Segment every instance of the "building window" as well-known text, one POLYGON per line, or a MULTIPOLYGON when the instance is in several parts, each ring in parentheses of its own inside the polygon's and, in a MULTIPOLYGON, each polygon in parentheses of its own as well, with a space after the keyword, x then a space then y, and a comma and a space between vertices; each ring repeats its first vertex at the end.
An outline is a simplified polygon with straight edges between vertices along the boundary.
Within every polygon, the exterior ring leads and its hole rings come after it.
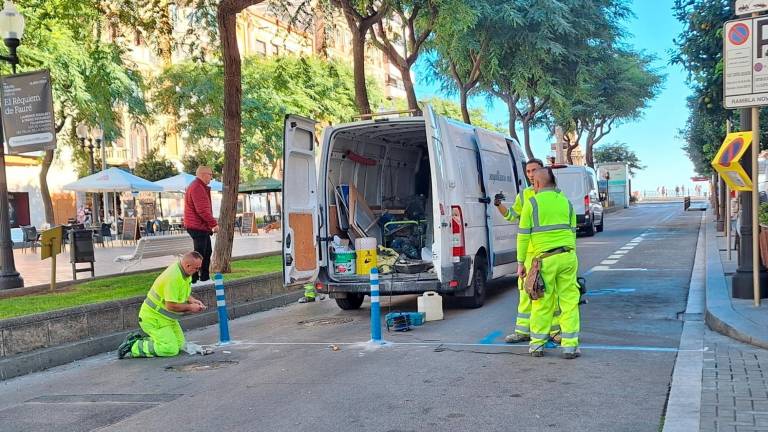
POLYGON ((130 142, 132 154, 136 156, 136 159, 140 159, 148 154, 150 149, 148 133, 144 125, 137 123, 135 123, 131 129, 130 138, 130 142))
POLYGON ((281 54, 280 46, 276 44, 273 43, 272 46, 273 55, 277 56, 281 54))
POLYGON ((262 55, 267 55, 267 50, 266 43, 262 41, 258 40, 254 40, 254 49, 255 53, 262 55))
POLYGON ((138 47, 139 46, 143 46, 144 44, 144 40, 140 30, 138 29, 134 29, 134 45, 138 47))

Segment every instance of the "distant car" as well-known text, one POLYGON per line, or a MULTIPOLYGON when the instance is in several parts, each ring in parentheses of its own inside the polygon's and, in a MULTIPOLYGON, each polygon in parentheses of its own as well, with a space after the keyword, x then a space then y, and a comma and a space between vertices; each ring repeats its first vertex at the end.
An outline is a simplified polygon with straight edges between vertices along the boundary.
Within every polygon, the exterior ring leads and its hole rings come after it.
POLYGON ((596 232, 602 232, 604 228, 604 212, 599 197, 597 178, 596 172, 591 167, 557 164, 551 166, 557 181, 557 186, 569 199, 573 205, 577 221, 577 229, 591 237, 596 232))

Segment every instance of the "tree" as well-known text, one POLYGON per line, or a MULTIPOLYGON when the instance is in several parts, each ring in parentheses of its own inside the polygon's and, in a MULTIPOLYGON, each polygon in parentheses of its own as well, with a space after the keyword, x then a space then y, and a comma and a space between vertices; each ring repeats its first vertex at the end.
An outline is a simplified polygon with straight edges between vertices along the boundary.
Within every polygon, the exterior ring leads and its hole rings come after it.
MULTIPOLYGON (((324 60, 316 57, 303 57, 287 56, 269 57, 257 56, 244 59, 242 69, 243 107, 242 128, 243 133, 242 156, 248 163, 243 164, 241 174, 248 179, 259 176, 273 176, 282 158, 283 121, 286 114, 296 114, 314 118, 322 123, 336 123, 350 121, 356 112, 352 74, 350 68, 341 62, 324 60), (263 171, 260 167, 269 167, 269 171, 263 171)), ((223 94, 221 65, 216 63, 197 64, 191 63, 182 63, 167 69, 158 79, 153 87, 158 88, 152 99, 158 110, 171 113, 178 121, 179 127, 184 130, 193 142, 212 143, 220 142, 224 138, 221 117, 222 108, 220 104, 223 94)), ((383 99, 374 79, 367 81, 372 84, 369 90, 372 101, 378 103, 383 99)))
MULTIPOLYGON (((28 0, 18 2, 19 9, 26 18, 26 29, 24 42, 18 50, 21 61, 20 70, 50 69, 55 105, 57 139, 59 146, 68 144, 77 149, 79 144, 72 128, 64 128, 79 121, 103 125, 106 140, 114 139, 119 132, 120 105, 134 116, 144 116, 147 112, 142 93, 143 83, 140 75, 123 62, 124 49, 115 43, 103 43, 98 37, 102 16, 101 2, 85 0, 28 0)), ((54 224, 53 207, 47 182, 47 175, 56 153, 52 150, 45 153, 42 159, 40 175, 41 194, 47 223, 54 224)))
POLYGON ((641 164, 640 160, 635 151, 631 150, 626 143, 616 142, 615 143, 603 144, 594 149, 594 158, 596 163, 619 162, 627 163, 631 175, 634 176, 637 171, 645 169, 647 167, 641 164))
POLYGON ((153 148, 146 154, 144 158, 138 161, 134 170, 134 174, 140 177, 153 182, 171 177, 180 174, 173 163, 163 156, 158 154, 158 148, 153 148))
POLYGON ((215 174, 223 172, 224 158, 223 152, 215 149, 210 146, 201 146, 196 147, 193 153, 188 151, 182 158, 181 161, 185 173, 194 174, 199 166, 207 166, 211 167, 215 174))
POLYGON ((688 100, 689 116, 685 126, 680 132, 686 143, 683 147, 700 175, 708 175, 712 173, 711 162, 725 134, 725 124, 729 119, 738 120, 737 112, 727 110, 722 106, 723 94, 722 35, 721 31, 722 23, 734 17, 733 2, 725 0, 676 0, 673 8, 677 19, 685 25, 684 29, 675 40, 677 50, 672 59, 673 63, 683 66, 688 72, 688 81, 693 89, 693 94, 688 100))
POLYGON ((485 75, 483 85, 485 91, 505 102, 509 113, 509 134, 518 140, 517 123, 521 123, 523 134, 523 143, 529 158, 534 157, 530 141, 530 131, 532 127, 543 123, 548 112, 552 107, 561 105, 578 84, 576 78, 582 65, 591 64, 589 54, 594 46, 610 46, 620 39, 620 22, 630 14, 622 0, 575 0, 568 2, 517 3, 515 10, 520 19, 506 23, 508 29, 502 32, 500 62, 503 66, 485 75))
POLYGON ((652 67, 654 57, 622 48, 604 49, 594 49, 590 67, 582 69, 572 93, 555 115, 559 118, 558 123, 566 126, 565 131, 575 135, 576 139, 570 143, 569 154, 579 143, 582 137, 586 135, 586 149, 585 154, 587 165, 594 167, 593 147, 612 131, 613 127, 623 122, 639 118, 644 110, 660 91, 664 77, 652 67))
POLYGON ((472 124, 468 107, 468 98, 481 81, 483 70, 493 68, 497 63, 497 55, 499 51, 499 45, 495 43, 499 24, 510 21, 516 21, 520 18, 515 15, 513 7, 506 2, 498 0, 467 0, 469 14, 457 15, 453 26, 445 28, 430 41, 432 75, 429 79, 436 80, 441 86, 443 91, 449 94, 459 94, 462 118, 465 123, 472 124))
POLYGON ((371 32, 371 39, 374 45, 384 52, 388 59, 400 72, 403 82, 409 109, 419 111, 419 106, 416 96, 413 81, 411 77, 411 68, 417 62, 424 50, 425 44, 434 34, 454 25, 456 16, 472 14, 463 0, 392 0, 392 15, 376 23, 371 32), (398 24, 402 24, 402 33, 399 32, 398 24))

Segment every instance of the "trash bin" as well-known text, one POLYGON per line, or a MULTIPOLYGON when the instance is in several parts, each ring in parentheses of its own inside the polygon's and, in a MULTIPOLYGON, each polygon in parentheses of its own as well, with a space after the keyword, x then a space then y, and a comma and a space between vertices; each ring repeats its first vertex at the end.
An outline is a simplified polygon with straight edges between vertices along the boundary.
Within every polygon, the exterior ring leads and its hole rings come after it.
POLYGON ((93 231, 89 230, 71 230, 69 233, 70 255, 70 261, 72 265, 73 279, 77 280, 77 273, 84 272, 91 272, 91 277, 95 277, 94 266, 95 258, 93 240, 93 231), (77 263, 88 263, 90 267, 82 268, 77 268, 77 263))

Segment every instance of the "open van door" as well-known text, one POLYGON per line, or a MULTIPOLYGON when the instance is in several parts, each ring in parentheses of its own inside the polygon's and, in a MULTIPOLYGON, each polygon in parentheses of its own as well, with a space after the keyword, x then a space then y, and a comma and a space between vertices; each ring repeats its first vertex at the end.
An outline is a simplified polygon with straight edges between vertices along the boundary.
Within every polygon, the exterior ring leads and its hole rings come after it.
POLYGON ((427 105, 424 113, 425 117, 428 153, 431 170, 431 193, 433 229, 432 260, 438 278, 442 283, 453 279, 453 258, 452 253, 451 208, 446 203, 446 193, 444 189, 448 182, 445 173, 446 168, 445 164, 444 137, 441 131, 441 124, 443 120, 435 114, 431 106, 427 105))
POLYGON ((512 224, 505 220, 493 204, 494 196, 499 193, 504 193, 509 207, 513 203, 518 192, 519 183, 518 174, 515 168, 516 161, 514 154, 510 154, 510 148, 505 137, 499 134, 481 129, 475 127, 475 133, 482 173, 482 183, 485 193, 483 200, 486 204, 486 216, 489 251, 489 269, 516 262, 516 242, 517 224, 512 224))
POLYGON ((317 240, 319 232, 318 217, 317 169, 315 155, 315 121, 297 116, 287 115, 284 124, 284 169, 282 194, 283 232, 284 282, 287 285, 310 282, 314 280, 318 273, 318 249, 317 240))

